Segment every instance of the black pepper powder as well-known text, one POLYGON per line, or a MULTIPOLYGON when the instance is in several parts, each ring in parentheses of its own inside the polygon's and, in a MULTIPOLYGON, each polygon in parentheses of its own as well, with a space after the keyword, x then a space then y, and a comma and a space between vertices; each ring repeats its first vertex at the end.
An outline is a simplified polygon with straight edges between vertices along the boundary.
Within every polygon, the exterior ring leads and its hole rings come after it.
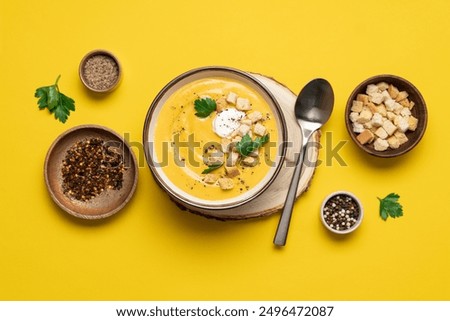
POLYGON ((110 88, 118 81, 119 73, 119 68, 115 60, 110 56, 101 54, 97 54, 87 59, 84 65, 83 71, 83 75, 86 82, 90 87, 96 90, 106 90, 110 88))

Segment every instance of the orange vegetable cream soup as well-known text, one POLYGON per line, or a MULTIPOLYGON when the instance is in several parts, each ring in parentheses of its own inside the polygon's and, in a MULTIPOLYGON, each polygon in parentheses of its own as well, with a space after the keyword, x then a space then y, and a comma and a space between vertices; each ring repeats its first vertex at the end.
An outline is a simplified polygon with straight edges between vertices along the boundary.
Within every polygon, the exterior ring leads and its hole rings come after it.
POLYGON ((190 195, 205 200, 222 200, 239 196, 256 186, 268 173, 271 167, 275 166, 279 138, 274 116, 269 106, 260 94, 247 85, 227 78, 218 77, 197 80, 182 87, 172 94, 161 109, 155 129, 154 146, 156 159, 171 182, 190 195))

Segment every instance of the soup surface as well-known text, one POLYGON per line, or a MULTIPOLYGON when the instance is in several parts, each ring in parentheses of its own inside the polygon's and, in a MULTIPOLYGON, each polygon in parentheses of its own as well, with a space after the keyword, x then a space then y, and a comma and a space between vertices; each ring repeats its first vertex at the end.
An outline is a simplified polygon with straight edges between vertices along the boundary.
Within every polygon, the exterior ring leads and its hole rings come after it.
POLYGON ((203 200, 222 200, 240 196, 255 187, 269 172, 275 165, 279 140, 275 118, 271 109, 259 93, 246 84, 228 78, 218 77, 197 80, 182 87, 173 93, 161 108, 156 124, 153 143, 154 159, 171 182, 184 192, 203 200), (213 102, 217 108, 206 116, 200 113, 198 108, 213 102))

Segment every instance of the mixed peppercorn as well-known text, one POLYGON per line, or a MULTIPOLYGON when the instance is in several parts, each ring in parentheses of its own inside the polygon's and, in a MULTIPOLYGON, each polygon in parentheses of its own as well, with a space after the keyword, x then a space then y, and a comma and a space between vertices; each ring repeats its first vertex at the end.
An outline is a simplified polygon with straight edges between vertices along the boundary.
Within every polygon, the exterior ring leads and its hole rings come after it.
POLYGON ((123 180, 123 175, 125 168, 122 155, 116 147, 110 146, 100 139, 96 138, 92 138, 76 142, 67 152, 62 165, 63 190, 65 194, 78 200, 87 201, 94 198, 107 189, 111 189, 118 190, 122 188, 123 180))
POLYGON ((360 209, 356 201, 351 197, 347 195, 343 194, 339 194, 330 198, 326 203, 323 209, 323 213, 322 214, 326 223, 333 229, 340 231, 349 229, 354 226, 357 222, 359 218, 360 214, 360 209))

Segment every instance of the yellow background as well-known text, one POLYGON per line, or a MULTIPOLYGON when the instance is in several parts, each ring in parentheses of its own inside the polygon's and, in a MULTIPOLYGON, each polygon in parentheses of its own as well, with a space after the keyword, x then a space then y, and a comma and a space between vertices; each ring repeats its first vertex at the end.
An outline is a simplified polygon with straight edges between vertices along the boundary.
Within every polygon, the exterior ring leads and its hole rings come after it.
MULTIPOLYGON (((321 300, 450 300, 450 212, 448 203, 449 147, 450 2, 446 0, 415 1, 209 1, 2 1, 0 5, 0 60, 2 148, 0 162, 0 299, 32 300, 321 300), (97 223, 75 220, 55 206, 46 190, 43 177, 43 161, 50 144, 59 134, 75 125, 90 123, 105 125, 123 134, 129 133, 131 141, 140 142, 146 112, 155 95, 167 82, 184 71, 205 65, 223 65, 273 76, 296 92, 313 77, 324 77, 332 83, 335 93, 335 110, 323 132, 332 132, 333 142, 321 141, 330 148, 349 138, 344 126, 343 112, 347 97, 358 83, 375 74, 390 73, 407 78, 420 89, 428 105, 429 119, 427 132, 420 144, 410 153, 396 159, 377 159, 364 154, 349 141, 340 151, 348 166, 341 166, 336 162, 318 167, 310 189, 296 204, 287 247, 276 249, 272 243, 279 216, 240 222, 222 222, 210 220, 180 211, 156 185, 147 166, 142 162, 136 195, 124 210, 112 218, 97 223), (109 49, 117 55, 124 69, 123 82, 117 90, 106 96, 92 95, 84 89, 78 77, 78 64, 86 52, 97 48, 109 49), (329 235, 319 220, 319 208, 324 197, 335 190, 350 190, 359 196, 365 208, 365 218, 359 230, 345 238, 329 235), (77 109, 65 124, 58 123, 45 111, 39 111, 33 94, 37 87, 52 84, 61 73, 60 90, 75 99, 77 109), (379 217, 377 196, 383 197, 391 192, 397 192, 404 207, 405 217, 384 222, 379 217)), ((327 160, 324 148, 319 158, 327 160)))

